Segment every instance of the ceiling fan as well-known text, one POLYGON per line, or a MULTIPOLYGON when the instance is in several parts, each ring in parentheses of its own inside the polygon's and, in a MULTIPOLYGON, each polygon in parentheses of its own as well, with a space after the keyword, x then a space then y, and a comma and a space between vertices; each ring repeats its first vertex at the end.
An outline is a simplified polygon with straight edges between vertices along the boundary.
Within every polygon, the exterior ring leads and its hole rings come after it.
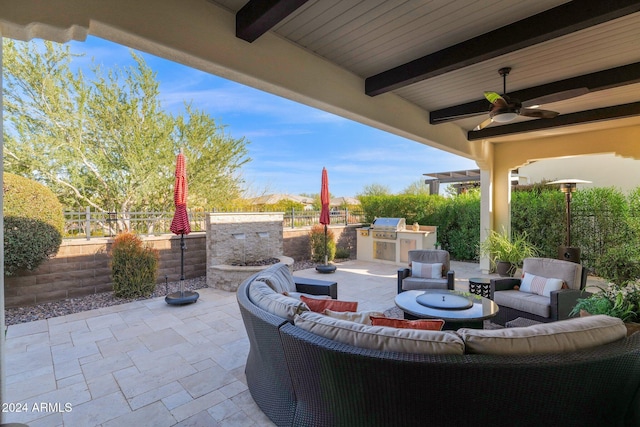
MULTIPOLYGON (((514 120, 517 116, 521 116, 539 118, 553 118, 559 115, 558 112, 536 108, 533 105, 542 103, 547 100, 540 98, 528 101, 527 104, 533 106, 529 108, 523 106, 522 102, 517 99, 509 97, 506 93, 506 78, 511 70, 510 66, 499 69, 499 73, 503 78, 503 95, 493 92, 484 92, 484 96, 492 105, 489 114, 489 118, 476 126, 473 130, 477 131, 482 129, 494 122, 501 123, 506 123, 514 120)), ((544 98, 557 99, 559 94, 555 94, 544 98)))

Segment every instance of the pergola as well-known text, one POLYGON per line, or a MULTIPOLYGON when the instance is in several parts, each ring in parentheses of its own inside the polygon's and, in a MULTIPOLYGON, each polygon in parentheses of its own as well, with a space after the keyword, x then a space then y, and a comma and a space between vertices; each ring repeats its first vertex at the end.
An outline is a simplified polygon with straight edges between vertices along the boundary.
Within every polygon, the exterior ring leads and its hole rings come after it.
MULTIPOLYGON (((97 36, 254 87, 474 160, 481 171, 481 240, 490 229, 510 228, 510 170, 540 159, 606 153, 640 160, 640 3, 636 0, 535 0, 502 0, 479 2, 472 0, 365 0, 97 0, 17 1, 0 0, 0 36, 22 40, 40 38, 60 42, 97 36), (494 123, 480 131, 473 128, 488 117, 490 103, 483 98, 483 90, 502 93, 503 83, 499 68, 512 67, 506 83, 507 92, 525 103, 535 100, 560 115, 552 119, 518 117, 507 123, 494 123)), ((482 259, 481 267, 488 268, 488 260, 482 259)))

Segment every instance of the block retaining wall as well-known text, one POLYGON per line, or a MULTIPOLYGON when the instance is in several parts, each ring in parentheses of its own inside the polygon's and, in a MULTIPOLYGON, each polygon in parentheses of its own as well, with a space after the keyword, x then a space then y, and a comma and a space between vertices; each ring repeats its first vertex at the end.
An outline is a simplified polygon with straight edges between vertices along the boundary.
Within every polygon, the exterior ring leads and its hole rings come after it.
MULTIPOLYGON (((53 258, 44 262, 37 270, 5 278, 5 304, 7 308, 24 306, 111 291, 112 286, 108 252, 111 248, 113 238, 96 238, 89 240, 64 240, 57 255, 53 258)), ((166 274, 170 282, 180 280, 180 237, 172 235, 141 237, 158 250, 160 256, 158 278, 158 283, 164 283, 166 274)), ((185 237, 187 248, 185 252, 185 279, 206 276, 206 232, 194 232, 185 237)), ((310 228, 283 229, 283 254, 297 261, 309 259, 310 255, 308 232, 310 228)), ((356 229, 360 225, 338 226, 331 225, 339 247, 350 248, 353 257, 356 253, 356 229)))

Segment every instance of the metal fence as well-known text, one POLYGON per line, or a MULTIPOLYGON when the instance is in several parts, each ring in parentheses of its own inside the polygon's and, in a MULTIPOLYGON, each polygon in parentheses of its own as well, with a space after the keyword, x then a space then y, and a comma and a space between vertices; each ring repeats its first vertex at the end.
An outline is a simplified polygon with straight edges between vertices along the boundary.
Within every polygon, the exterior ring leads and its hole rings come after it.
MULTIPOLYGON (((169 229, 173 216, 173 212, 151 211, 129 212, 106 212, 87 208, 83 211, 75 211, 69 210, 64 212, 65 221, 64 238, 84 238, 88 240, 94 237, 106 237, 113 236, 122 231, 132 231, 142 235, 157 235, 171 233, 169 229)), ((319 223, 320 211, 302 211, 292 210, 284 213, 283 224, 284 228, 294 228, 312 226, 319 223)), ((365 216, 363 211, 339 210, 332 210, 331 215, 331 224, 361 224, 365 216)), ((206 217, 209 212, 233 212, 215 209, 210 211, 194 210, 188 211, 192 231, 206 231, 206 217)))

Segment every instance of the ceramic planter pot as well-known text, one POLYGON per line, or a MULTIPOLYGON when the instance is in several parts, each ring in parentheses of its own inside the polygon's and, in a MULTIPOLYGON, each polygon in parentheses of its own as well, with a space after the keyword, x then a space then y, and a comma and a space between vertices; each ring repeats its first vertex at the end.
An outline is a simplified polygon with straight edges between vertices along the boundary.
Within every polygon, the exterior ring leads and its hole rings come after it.
POLYGON ((497 261, 496 264, 496 271, 499 275, 501 277, 513 277, 515 272, 517 268, 515 264, 509 262, 503 261, 497 261))

